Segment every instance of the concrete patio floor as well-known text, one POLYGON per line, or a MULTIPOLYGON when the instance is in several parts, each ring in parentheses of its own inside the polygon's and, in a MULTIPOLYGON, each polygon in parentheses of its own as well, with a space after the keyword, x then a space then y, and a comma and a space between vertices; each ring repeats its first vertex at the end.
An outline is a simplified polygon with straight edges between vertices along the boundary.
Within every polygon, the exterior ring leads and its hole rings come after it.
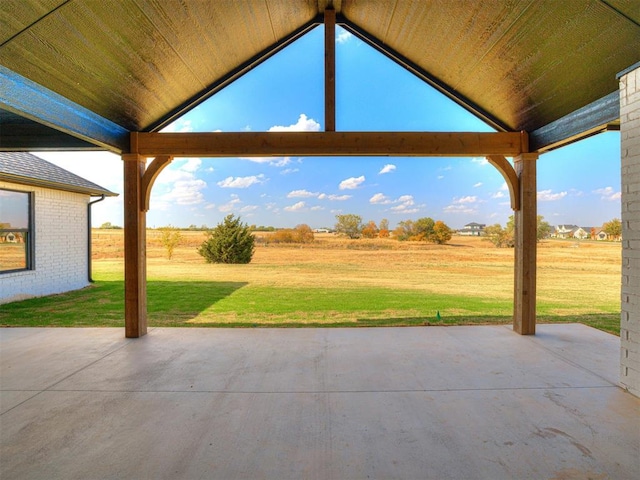
POLYGON ((21 328, 0 330, 0 479, 14 479, 492 479, 640 479, 640 400, 619 388, 619 338, 585 326, 573 325, 539 325, 536 337, 519 337, 506 326, 333 329, 153 329, 142 339, 125 339, 123 329, 69 329, 21 328))

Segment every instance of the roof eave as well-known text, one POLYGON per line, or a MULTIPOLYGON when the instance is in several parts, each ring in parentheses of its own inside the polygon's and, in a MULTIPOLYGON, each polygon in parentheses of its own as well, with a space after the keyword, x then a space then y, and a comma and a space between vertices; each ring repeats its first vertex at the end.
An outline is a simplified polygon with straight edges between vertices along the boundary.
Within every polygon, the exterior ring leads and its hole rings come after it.
POLYGON ((24 176, 14 175, 2 172, 0 175, 0 180, 7 182, 28 186, 33 186, 58 190, 74 193, 78 193, 93 196, 103 196, 114 197, 120 195, 105 189, 95 189, 71 185, 50 181, 25 177, 24 176))

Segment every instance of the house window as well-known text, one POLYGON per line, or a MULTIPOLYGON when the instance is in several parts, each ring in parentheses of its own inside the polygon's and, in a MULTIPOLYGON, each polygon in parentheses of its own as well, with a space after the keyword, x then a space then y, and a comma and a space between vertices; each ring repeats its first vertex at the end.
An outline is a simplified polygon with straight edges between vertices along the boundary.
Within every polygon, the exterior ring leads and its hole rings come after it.
POLYGON ((28 192, 23 192, 0 189, 0 273, 22 270, 33 269, 33 227, 32 194, 28 192))

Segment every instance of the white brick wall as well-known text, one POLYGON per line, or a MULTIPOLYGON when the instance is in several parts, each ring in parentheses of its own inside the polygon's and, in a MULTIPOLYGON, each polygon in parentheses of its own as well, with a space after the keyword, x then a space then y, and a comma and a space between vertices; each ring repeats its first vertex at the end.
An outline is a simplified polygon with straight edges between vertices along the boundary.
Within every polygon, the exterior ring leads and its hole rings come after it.
POLYGON ((82 288, 88 285, 87 232, 87 206, 89 199, 87 195, 35 187, 31 187, 4 182, 0 182, 0 187, 13 190, 34 192, 35 230, 34 270, 6 273, 0 273, 0 304, 21 299, 58 293, 82 288))
POLYGON ((621 372, 620 381, 622 385, 635 395, 640 396, 640 68, 636 68, 620 78, 622 194, 622 217, 623 235, 621 309, 621 372))

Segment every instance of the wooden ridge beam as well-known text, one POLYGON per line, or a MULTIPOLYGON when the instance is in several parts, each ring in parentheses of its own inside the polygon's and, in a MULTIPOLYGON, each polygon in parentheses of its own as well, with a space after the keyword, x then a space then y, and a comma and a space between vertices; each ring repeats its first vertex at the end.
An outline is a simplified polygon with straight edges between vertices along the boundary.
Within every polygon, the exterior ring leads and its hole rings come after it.
POLYGON ((514 156, 527 152, 527 135, 523 132, 478 133, 474 132, 270 132, 156 133, 132 132, 131 137, 131 152, 147 157, 165 156, 182 157, 254 157, 277 156, 401 156, 472 157, 494 155, 514 156))

